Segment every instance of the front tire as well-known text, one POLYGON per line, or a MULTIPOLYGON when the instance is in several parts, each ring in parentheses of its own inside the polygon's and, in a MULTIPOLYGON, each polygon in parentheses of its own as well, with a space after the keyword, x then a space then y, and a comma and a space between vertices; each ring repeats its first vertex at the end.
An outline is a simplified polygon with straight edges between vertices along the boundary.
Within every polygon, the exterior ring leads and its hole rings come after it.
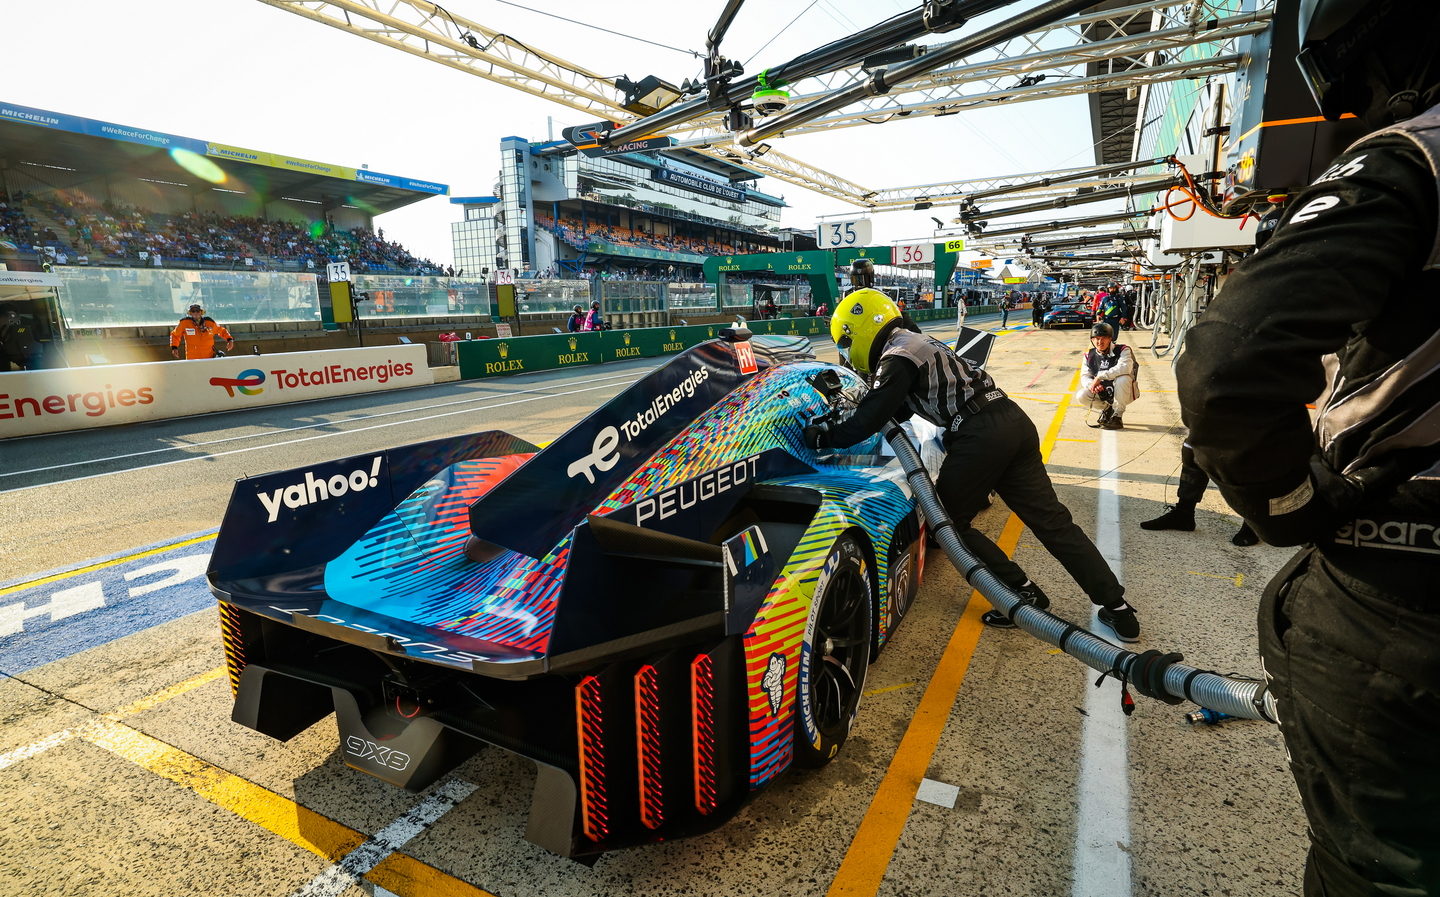
POLYGON ((871 652, 873 598, 865 551, 851 535, 838 538, 824 564, 816 588, 801 654, 797 685, 795 764, 812 769, 830 762, 847 737, 857 711, 871 652))

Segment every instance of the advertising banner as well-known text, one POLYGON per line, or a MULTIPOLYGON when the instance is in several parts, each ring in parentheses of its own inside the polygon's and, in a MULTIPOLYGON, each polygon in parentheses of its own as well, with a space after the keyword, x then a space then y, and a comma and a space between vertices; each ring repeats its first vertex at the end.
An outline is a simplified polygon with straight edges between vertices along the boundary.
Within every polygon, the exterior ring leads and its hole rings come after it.
POLYGON ((603 331, 604 351, 602 360, 608 361, 639 357, 652 357, 677 353, 706 341, 717 337, 720 325, 692 325, 686 326, 603 331))
POLYGON ((693 191, 703 193, 733 202, 743 202, 746 198, 746 190, 681 171, 665 168, 652 170, 652 179, 693 191))
POLYGON ((433 383, 424 346, 416 344, 196 360, 173 361, 67 369, 0 373, 0 438, 93 428, 399 388, 433 383))
MULTIPOLYGON (((669 327, 645 328, 566 334, 522 336, 509 339, 472 340, 455 343, 461 379, 507 375, 635 358, 644 358, 675 354, 715 338, 729 323, 669 327)), ((792 319, 752 320, 746 324, 752 333, 800 336, 828 336, 828 319, 821 317, 801 317, 792 319)))
POLYGON ((471 340, 455 343, 461 379, 466 379, 519 373, 598 363, 602 360, 604 331, 565 334, 526 336, 509 339, 471 340))
POLYGON ((747 327, 755 334, 770 334, 800 336, 828 335, 828 317, 801 317, 793 318, 766 320, 760 319, 747 321, 747 327))

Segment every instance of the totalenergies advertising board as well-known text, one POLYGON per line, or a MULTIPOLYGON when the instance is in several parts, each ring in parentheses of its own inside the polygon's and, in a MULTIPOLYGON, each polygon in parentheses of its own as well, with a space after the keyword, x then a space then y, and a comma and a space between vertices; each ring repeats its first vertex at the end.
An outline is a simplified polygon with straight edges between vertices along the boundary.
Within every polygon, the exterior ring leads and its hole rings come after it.
POLYGON ((423 344, 375 347, 65 369, 0 373, 0 438, 94 428, 430 384, 434 382, 423 344))

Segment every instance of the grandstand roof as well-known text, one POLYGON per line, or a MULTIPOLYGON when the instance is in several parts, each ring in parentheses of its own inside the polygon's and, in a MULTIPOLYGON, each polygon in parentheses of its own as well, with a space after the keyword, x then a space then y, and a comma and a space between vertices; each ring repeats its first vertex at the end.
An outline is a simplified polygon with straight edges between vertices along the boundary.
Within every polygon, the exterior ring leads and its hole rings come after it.
POLYGON ((290 197, 317 202, 322 196, 340 199, 374 214, 392 211, 431 196, 450 192, 447 185, 292 157, 0 102, 0 150, 12 166, 40 166, 30 172, 62 188, 87 181, 97 175, 126 176, 201 188, 222 184, 234 189, 275 198, 290 197))

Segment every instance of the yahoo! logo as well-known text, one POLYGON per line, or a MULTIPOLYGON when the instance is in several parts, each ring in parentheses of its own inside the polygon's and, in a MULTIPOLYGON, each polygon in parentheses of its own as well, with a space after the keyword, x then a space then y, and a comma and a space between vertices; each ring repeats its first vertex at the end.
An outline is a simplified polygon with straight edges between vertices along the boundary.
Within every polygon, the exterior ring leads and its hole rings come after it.
POLYGON ((264 391, 262 384, 266 380, 264 372, 258 369, 251 369, 240 372, 235 378, 213 377, 209 381, 211 385, 223 387, 226 391, 228 396, 233 397, 237 391, 243 395, 250 396, 257 395, 264 391))

